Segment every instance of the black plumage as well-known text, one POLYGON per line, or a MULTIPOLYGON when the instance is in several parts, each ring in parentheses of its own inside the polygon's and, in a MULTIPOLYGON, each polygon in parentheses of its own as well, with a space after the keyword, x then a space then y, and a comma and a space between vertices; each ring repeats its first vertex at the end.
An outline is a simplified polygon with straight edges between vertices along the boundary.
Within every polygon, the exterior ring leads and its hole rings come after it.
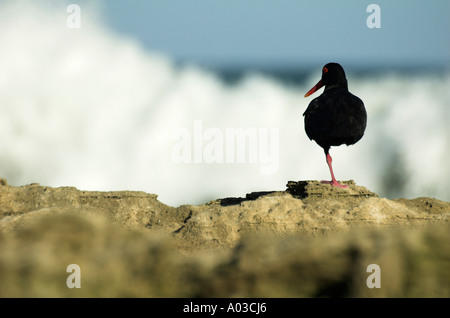
POLYGON ((304 113, 305 129, 307 136, 321 146, 324 150, 329 168, 331 173, 332 179, 329 183, 336 186, 345 187, 337 182, 334 176, 331 163, 332 159, 329 153, 330 146, 338 146, 343 144, 350 145, 354 144, 360 140, 363 136, 365 131, 367 120, 367 116, 363 101, 348 91, 348 85, 344 70, 341 65, 334 63, 327 63, 322 70, 322 78, 305 96, 309 96, 323 86, 325 86, 324 92, 318 97, 313 99, 304 113))

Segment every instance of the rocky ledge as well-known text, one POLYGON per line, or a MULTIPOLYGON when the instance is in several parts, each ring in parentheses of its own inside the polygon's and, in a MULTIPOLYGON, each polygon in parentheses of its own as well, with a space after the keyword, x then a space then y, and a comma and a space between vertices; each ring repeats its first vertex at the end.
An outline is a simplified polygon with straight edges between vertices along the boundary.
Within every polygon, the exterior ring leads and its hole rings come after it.
POLYGON ((103 192, 82 191, 72 187, 53 188, 34 184, 17 187, 8 185, 6 180, 0 179, 0 291, 0 297, 320 297, 450 297, 450 233, 449 228, 450 203, 431 198, 402 199, 392 200, 381 197, 352 181, 342 182, 350 188, 340 189, 315 181, 288 181, 286 190, 255 192, 240 198, 222 198, 200 205, 169 206, 158 201, 157 195, 132 191, 103 192), (81 288, 67 288, 69 273, 66 269, 71 264, 77 264, 81 270, 81 288), (382 284, 378 287, 370 286, 372 264, 377 265, 373 280, 382 284))

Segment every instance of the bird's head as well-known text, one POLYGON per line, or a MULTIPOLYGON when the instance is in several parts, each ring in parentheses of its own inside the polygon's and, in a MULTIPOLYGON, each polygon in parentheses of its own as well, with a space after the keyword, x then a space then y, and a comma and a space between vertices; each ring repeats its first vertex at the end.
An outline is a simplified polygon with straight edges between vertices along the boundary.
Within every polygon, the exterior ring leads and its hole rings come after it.
POLYGON ((343 87, 347 88, 347 82, 344 70, 340 64, 336 63, 327 63, 322 69, 322 77, 316 85, 304 95, 307 97, 315 92, 319 89, 325 85, 326 89, 333 87, 343 87))

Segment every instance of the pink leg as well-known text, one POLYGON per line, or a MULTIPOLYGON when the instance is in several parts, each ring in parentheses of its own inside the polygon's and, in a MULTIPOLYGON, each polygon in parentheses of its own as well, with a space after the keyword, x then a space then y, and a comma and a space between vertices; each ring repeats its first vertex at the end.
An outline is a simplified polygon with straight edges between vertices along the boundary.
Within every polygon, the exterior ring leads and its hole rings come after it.
POLYGON ((326 160, 329 167, 332 179, 331 181, 322 181, 322 183, 324 183, 331 184, 331 185, 343 188, 348 188, 348 185, 343 185, 338 182, 335 178, 332 168, 332 159, 331 157, 327 152, 326 156, 326 160))

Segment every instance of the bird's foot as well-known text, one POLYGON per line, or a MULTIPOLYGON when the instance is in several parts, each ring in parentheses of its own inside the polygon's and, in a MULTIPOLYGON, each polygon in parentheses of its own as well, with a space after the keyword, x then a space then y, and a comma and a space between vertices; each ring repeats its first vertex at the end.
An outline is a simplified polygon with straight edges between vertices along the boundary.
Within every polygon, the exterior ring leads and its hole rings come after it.
POLYGON ((336 186, 342 188, 346 188, 350 187, 347 185, 343 185, 338 182, 339 181, 333 180, 331 181, 321 181, 321 183, 324 183, 329 184, 333 186, 336 186))

